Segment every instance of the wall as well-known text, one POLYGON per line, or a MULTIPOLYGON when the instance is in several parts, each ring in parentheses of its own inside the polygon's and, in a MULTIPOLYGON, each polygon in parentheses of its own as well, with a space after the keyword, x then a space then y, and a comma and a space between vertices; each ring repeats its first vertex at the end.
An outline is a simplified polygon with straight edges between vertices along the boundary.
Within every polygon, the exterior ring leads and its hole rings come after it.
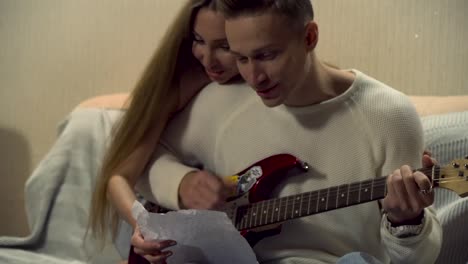
MULTIPOLYGON (((86 98, 101 94, 130 91, 172 17, 183 2, 170 0, 144 0, 136 1, 114 0, 92 0, 72 1, 50 0, 1 0, 0 6, 0 175, 2 182, 0 186, 0 206, 1 210, 0 235, 26 235, 28 231, 24 209, 23 185, 27 178, 54 141, 56 125, 73 107, 86 98)), ((320 29, 319 56, 323 59, 345 68, 357 68, 408 94, 449 95, 468 94, 467 80, 468 58, 468 31, 462 29, 468 24, 468 19, 464 14, 468 9, 468 0, 389 0, 315 0, 314 5, 320 29)))

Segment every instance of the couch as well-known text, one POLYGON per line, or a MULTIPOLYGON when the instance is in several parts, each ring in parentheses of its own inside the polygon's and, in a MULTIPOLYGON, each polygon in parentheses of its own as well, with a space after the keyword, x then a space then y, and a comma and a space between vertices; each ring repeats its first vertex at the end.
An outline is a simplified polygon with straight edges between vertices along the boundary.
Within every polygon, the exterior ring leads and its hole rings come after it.
MULTIPOLYGON (((107 241, 105 251, 97 254, 95 241, 87 241, 83 247, 82 239, 86 229, 89 201, 102 156, 113 124, 121 116, 121 109, 126 107, 127 94, 111 94, 92 98, 81 103, 58 126, 59 135, 57 141, 27 181, 25 191, 28 220, 32 233, 27 237, 22 238, 12 237, 0 237, 0 263, 31 263, 31 259, 35 263, 115 263, 128 253, 128 243, 113 243, 107 241)), ((453 159, 468 155, 468 95, 436 97, 432 96, 415 96, 411 97, 421 117, 424 129, 426 147, 441 164, 448 164, 453 159)), ((437 263, 468 263, 468 227, 464 225, 468 219, 468 198, 461 198, 452 192, 436 188, 437 196, 434 206, 436 208, 444 230, 444 237, 442 250, 437 263)))
MULTIPOLYGON (((438 161, 441 166, 449 164, 455 159, 467 157, 464 164, 468 164, 468 95, 461 96, 409 96, 421 118, 423 126, 426 147, 438 161)), ((468 197, 464 199, 452 191, 437 188, 436 199, 434 206, 437 210, 438 216, 443 224, 444 240, 438 263, 468 263, 468 226, 464 228, 464 224, 468 219, 468 197), (464 229, 464 233, 459 231, 464 229)), ((92 98, 81 103, 78 107, 82 108, 91 107, 101 107, 126 108, 125 99, 127 98, 126 94, 113 94, 92 98)), ((466 192, 464 195, 468 196, 468 168, 465 173, 466 179, 466 184, 464 185, 466 192)))

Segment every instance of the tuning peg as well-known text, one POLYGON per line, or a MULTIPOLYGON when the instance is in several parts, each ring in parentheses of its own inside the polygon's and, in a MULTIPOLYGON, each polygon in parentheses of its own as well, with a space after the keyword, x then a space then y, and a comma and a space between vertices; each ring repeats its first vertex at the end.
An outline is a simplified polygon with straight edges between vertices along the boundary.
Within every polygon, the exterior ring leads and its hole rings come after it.
POLYGON ((453 165, 452 166, 455 168, 459 168, 461 166, 457 163, 455 162, 451 164, 453 165))
POLYGON ((465 159, 468 159, 468 156, 466 156, 465 159))

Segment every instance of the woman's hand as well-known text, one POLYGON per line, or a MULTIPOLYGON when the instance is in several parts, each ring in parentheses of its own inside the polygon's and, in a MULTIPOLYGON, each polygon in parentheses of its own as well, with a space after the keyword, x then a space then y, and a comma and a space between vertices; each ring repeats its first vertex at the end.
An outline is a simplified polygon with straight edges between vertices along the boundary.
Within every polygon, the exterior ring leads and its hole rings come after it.
POLYGON ((172 255, 172 251, 162 251, 171 246, 176 245, 176 241, 170 240, 166 240, 162 241, 154 242, 145 241, 137 225, 131 239, 131 244, 133 245, 135 253, 143 257, 151 263, 154 264, 166 264, 166 259, 172 255))

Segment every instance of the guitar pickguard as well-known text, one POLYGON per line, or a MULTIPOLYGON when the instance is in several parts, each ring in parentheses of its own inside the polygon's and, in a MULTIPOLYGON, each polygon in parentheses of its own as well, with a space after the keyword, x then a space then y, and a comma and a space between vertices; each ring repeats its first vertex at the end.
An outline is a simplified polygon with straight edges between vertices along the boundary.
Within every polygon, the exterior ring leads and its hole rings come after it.
POLYGON ((263 171, 261 167, 259 166, 254 166, 244 173, 242 175, 238 176, 237 183, 237 195, 241 195, 249 191, 255 184, 262 175, 263 177, 263 171))

